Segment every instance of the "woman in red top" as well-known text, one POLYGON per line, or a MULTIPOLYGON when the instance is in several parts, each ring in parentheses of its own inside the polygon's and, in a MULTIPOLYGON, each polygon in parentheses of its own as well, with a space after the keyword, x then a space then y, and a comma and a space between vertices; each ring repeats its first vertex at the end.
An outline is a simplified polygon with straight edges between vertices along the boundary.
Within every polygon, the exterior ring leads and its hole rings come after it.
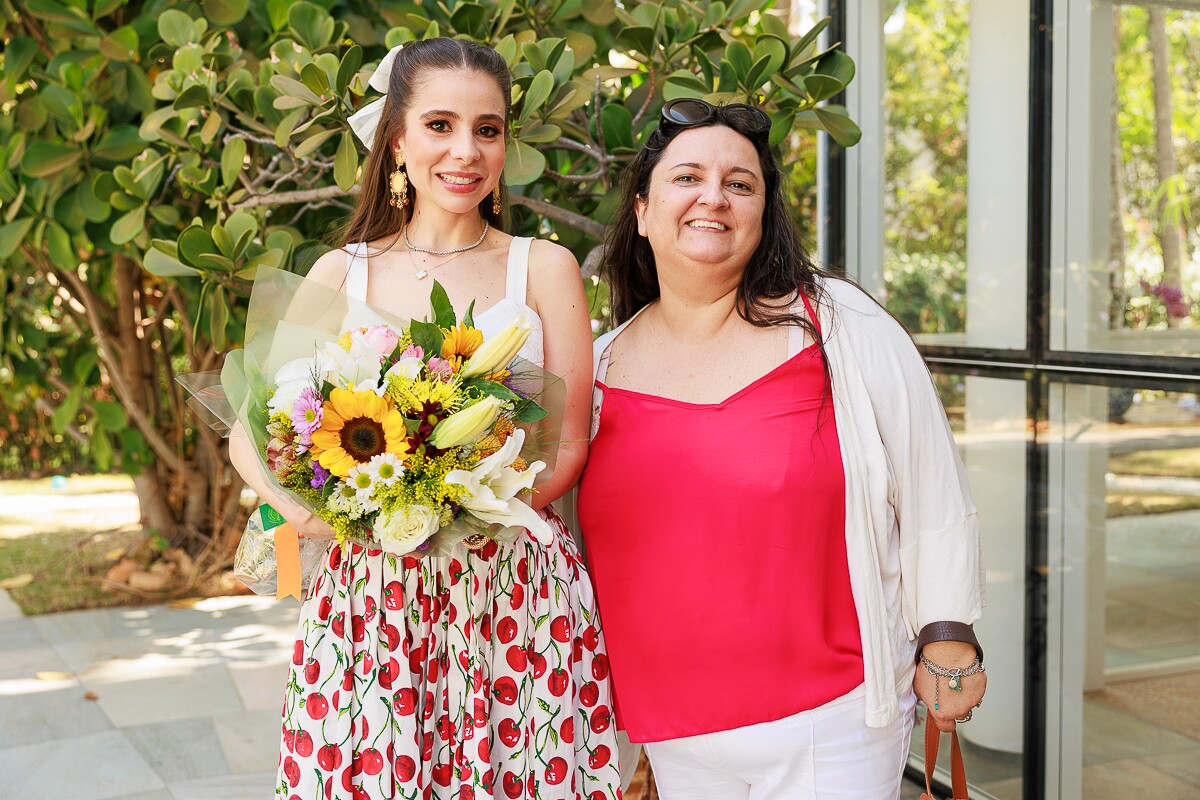
MULTIPOLYGON (((598 343, 597 415, 587 468, 579 487, 578 512, 607 634, 618 723, 634 742, 645 742, 663 798, 897 798, 916 697, 904 687, 893 715, 872 712, 864 653, 877 660, 879 632, 864 624, 847 546, 858 493, 848 492, 839 416, 821 322, 822 280, 786 218, 776 163, 768 147, 769 119, 759 109, 742 105, 714 107, 691 98, 666 104, 661 125, 631 165, 626 195, 608 244, 606 267, 619 329, 598 343)), ((951 726, 982 699, 985 677, 977 668, 954 692, 935 673, 938 668, 970 668, 981 654, 968 624, 927 626, 925 654, 934 671, 916 670, 916 695, 939 698, 938 725, 951 726)))

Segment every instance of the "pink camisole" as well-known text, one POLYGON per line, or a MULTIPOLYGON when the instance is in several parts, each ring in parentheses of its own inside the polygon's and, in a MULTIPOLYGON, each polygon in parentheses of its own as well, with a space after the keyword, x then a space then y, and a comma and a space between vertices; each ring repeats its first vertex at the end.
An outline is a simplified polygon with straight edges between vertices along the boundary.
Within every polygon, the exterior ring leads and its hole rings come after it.
POLYGON ((845 483, 831 397, 819 348, 814 344, 721 403, 696 404, 605 386, 600 424, 579 489, 578 510, 609 653, 618 723, 636 743, 715 732, 778 719, 817 707, 854 689, 865 679, 858 621, 850 586, 845 535, 845 483))

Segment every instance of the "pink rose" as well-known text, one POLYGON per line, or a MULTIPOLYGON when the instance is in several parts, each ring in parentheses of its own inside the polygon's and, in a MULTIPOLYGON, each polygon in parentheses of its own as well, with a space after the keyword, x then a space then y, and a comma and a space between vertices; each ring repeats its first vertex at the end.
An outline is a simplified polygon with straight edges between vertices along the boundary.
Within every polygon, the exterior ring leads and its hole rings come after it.
POLYGON ((365 330, 364 337, 365 341, 380 353, 381 358, 391 355, 399 341, 399 335, 387 325, 377 325, 365 330))

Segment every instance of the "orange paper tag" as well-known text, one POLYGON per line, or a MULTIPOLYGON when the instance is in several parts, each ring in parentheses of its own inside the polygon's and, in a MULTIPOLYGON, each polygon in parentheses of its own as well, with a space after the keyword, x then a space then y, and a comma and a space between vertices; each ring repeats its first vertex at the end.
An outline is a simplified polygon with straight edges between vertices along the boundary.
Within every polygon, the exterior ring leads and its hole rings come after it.
POLYGON ((280 599, 290 595, 301 601, 301 580, 298 535, 294 527, 286 522, 274 528, 274 538, 277 572, 277 585, 276 598, 280 599))

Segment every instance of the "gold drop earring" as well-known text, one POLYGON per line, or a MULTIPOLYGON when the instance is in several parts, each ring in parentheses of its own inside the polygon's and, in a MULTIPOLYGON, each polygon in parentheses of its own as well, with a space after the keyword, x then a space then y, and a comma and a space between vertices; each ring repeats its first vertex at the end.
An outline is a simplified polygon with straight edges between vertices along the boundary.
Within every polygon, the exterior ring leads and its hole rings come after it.
POLYGON ((402 208, 406 206, 408 202, 408 183, 406 175, 403 169, 404 163, 404 157, 398 153, 396 155, 397 167, 390 177, 390 193, 391 191, 390 205, 396 208, 402 208))
POLYGON ((492 211, 497 216, 501 215, 502 208, 500 187, 498 183, 492 192, 492 211))

